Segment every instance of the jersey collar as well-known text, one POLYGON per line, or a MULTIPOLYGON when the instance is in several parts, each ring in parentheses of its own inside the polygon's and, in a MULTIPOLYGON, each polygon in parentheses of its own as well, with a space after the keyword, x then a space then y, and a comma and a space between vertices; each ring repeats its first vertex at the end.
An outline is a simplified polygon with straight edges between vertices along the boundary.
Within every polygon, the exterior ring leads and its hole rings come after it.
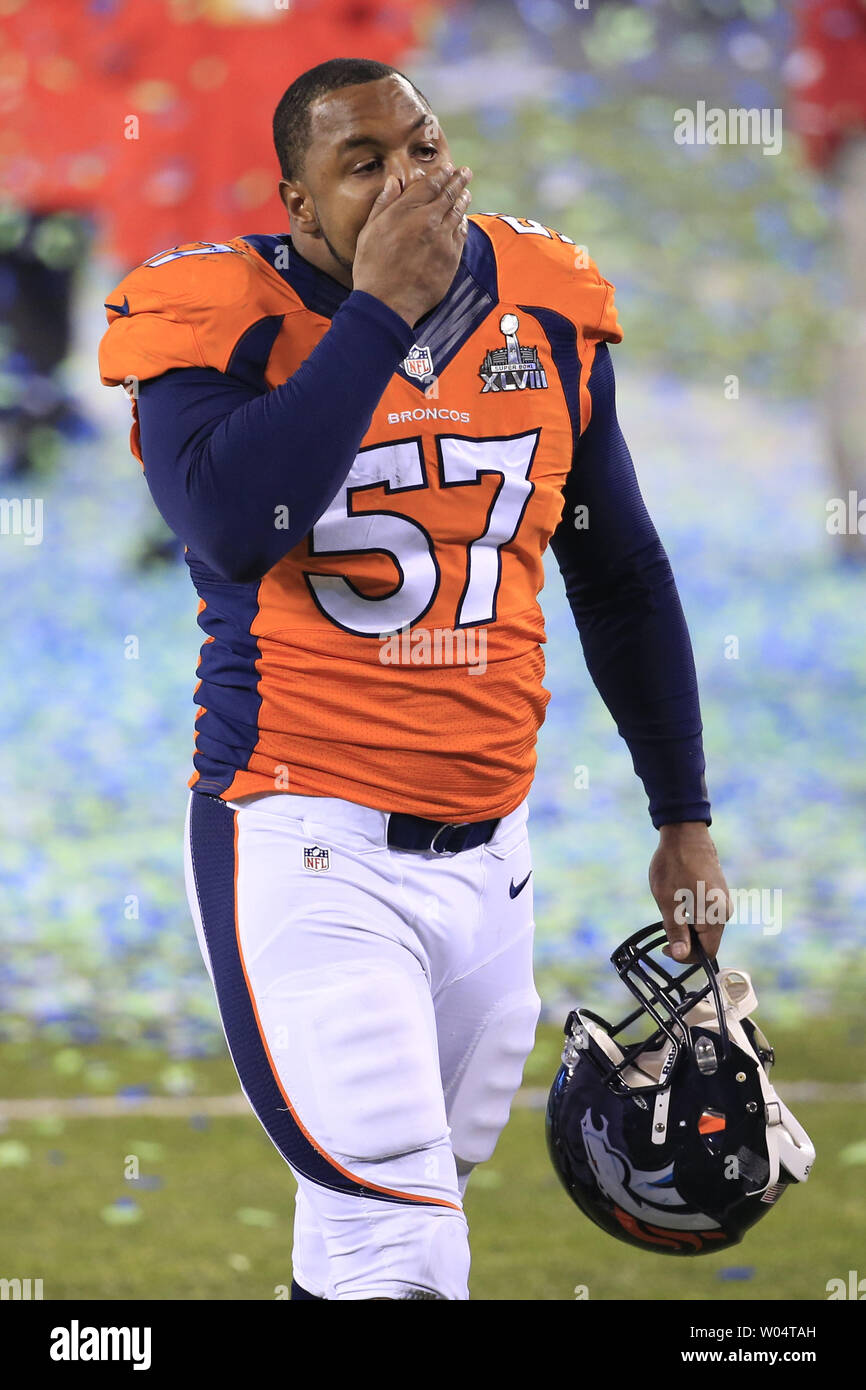
MULTIPOLYGON (((432 358, 434 375, 440 374, 498 301, 498 287, 495 255, 491 240, 479 226, 470 220, 469 229, 457 273, 445 297, 414 326, 416 346, 428 348, 432 358)), ((300 256, 288 234, 243 236, 243 240, 289 284, 310 312, 330 319, 352 291, 300 256), (277 255, 280 247, 289 249, 288 257, 277 255), (287 259, 288 265, 280 266, 281 259, 287 259)), ((402 363, 397 372, 423 394, 430 382, 408 376, 402 363)))

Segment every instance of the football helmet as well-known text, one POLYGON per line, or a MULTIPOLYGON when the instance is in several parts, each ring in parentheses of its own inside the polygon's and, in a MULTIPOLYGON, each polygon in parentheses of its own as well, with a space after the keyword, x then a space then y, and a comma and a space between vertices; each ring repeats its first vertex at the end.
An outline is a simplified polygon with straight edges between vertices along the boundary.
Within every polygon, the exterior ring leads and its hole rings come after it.
POLYGON ((650 954, 668 941, 661 921, 633 935, 614 951, 610 960, 640 1006, 615 1026, 586 1008, 573 1009, 566 1022, 562 1063, 549 1094, 546 1122, 549 1153, 562 1183, 578 1207, 604 1231, 638 1248, 676 1255, 711 1253, 739 1243, 745 1231, 765 1215, 789 1184, 806 1181, 816 1154, 809 1138, 768 1080, 775 1053, 750 1016, 758 1003, 747 973, 716 965, 692 928, 692 942, 699 961, 674 974, 650 954), (618 1040, 626 1029, 649 1016, 654 1025, 651 1035, 631 1044, 618 1040))

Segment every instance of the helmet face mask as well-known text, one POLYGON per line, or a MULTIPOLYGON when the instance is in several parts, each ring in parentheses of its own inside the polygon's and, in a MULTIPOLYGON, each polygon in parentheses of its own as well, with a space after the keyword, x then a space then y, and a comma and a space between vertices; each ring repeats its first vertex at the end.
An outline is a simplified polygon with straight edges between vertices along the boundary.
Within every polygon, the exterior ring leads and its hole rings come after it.
POLYGON ((791 1182, 806 1180, 815 1153, 807 1135, 778 1097, 769 1080, 773 1051, 748 1014, 758 1004, 748 976, 738 970, 722 970, 706 956, 693 932, 700 961, 674 974, 649 954, 668 941, 661 922, 629 938, 611 956, 612 963, 640 1005, 615 1026, 584 1007, 569 1013, 562 1064, 550 1092, 547 1114, 548 1149, 555 1168, 569 1195, 591 1220, 616 1237, 644 1249, 673 1254, 708 1253, 738 1243, 746 1230, 764 1215, 791 1182), (621 1035, 639 1019, 655 1026, 640 1042, 624 1043, 621 1035))

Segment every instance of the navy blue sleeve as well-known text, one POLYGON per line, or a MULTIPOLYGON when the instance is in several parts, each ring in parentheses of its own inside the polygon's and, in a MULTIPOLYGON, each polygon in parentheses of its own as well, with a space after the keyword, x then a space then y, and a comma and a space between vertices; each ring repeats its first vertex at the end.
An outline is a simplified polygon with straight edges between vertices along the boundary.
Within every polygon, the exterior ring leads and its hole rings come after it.
POLYGON ((138 413, 145 478, 158 509, 174 533, 221 578, 234 582, 257 581, 307 534, 332 501, 349 472, 376 407, 398 365, 415 340, 411 327, 381 301, 362 291, 353 291, 338 309, 330 327, 309 357, 284 384, 266 391, 210 368, 178 368, 139 385, 138 413))
POLYGON ((577 443, 572 467, 564 489, 565 511, 550 544, 565 581, 567 596, 577 625, 587 668, 629 749, 636 773, 645 785, 653 826, 682 821, 711 821, 706 785, 698 688, 690 638, 669 561, 642 498, 631 458, 616 416, 613 364, 606 343, 598 346, 589 385, 592 407, 590 422, 577 443))

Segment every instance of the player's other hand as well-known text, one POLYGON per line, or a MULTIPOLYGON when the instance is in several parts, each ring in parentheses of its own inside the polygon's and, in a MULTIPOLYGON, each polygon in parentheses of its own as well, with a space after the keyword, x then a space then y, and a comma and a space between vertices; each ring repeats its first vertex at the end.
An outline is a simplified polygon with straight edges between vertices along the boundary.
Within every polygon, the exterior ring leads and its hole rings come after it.
POLYGON ((445 296, 456 274, 468 229, 465 215, 472 198, 467 186, 473 174, 466 166, 456 171, 450 163, 428 176, 421 172, 403 188, 395 175, 389 176, 358 237, 353 267, 353 286, 382 300, 412 326, 445 296))
POLYGON ((691 948, 689 924, 693 925, 708 956, 716 957, 725 923, 732 912, 729 891, 708 827, 702 822, 687 822, 661 827, 659 845, 650 863, 649 884, 661 914, 668 940, 662 952, 679 962, 694 963, 697 959, 691 948))

